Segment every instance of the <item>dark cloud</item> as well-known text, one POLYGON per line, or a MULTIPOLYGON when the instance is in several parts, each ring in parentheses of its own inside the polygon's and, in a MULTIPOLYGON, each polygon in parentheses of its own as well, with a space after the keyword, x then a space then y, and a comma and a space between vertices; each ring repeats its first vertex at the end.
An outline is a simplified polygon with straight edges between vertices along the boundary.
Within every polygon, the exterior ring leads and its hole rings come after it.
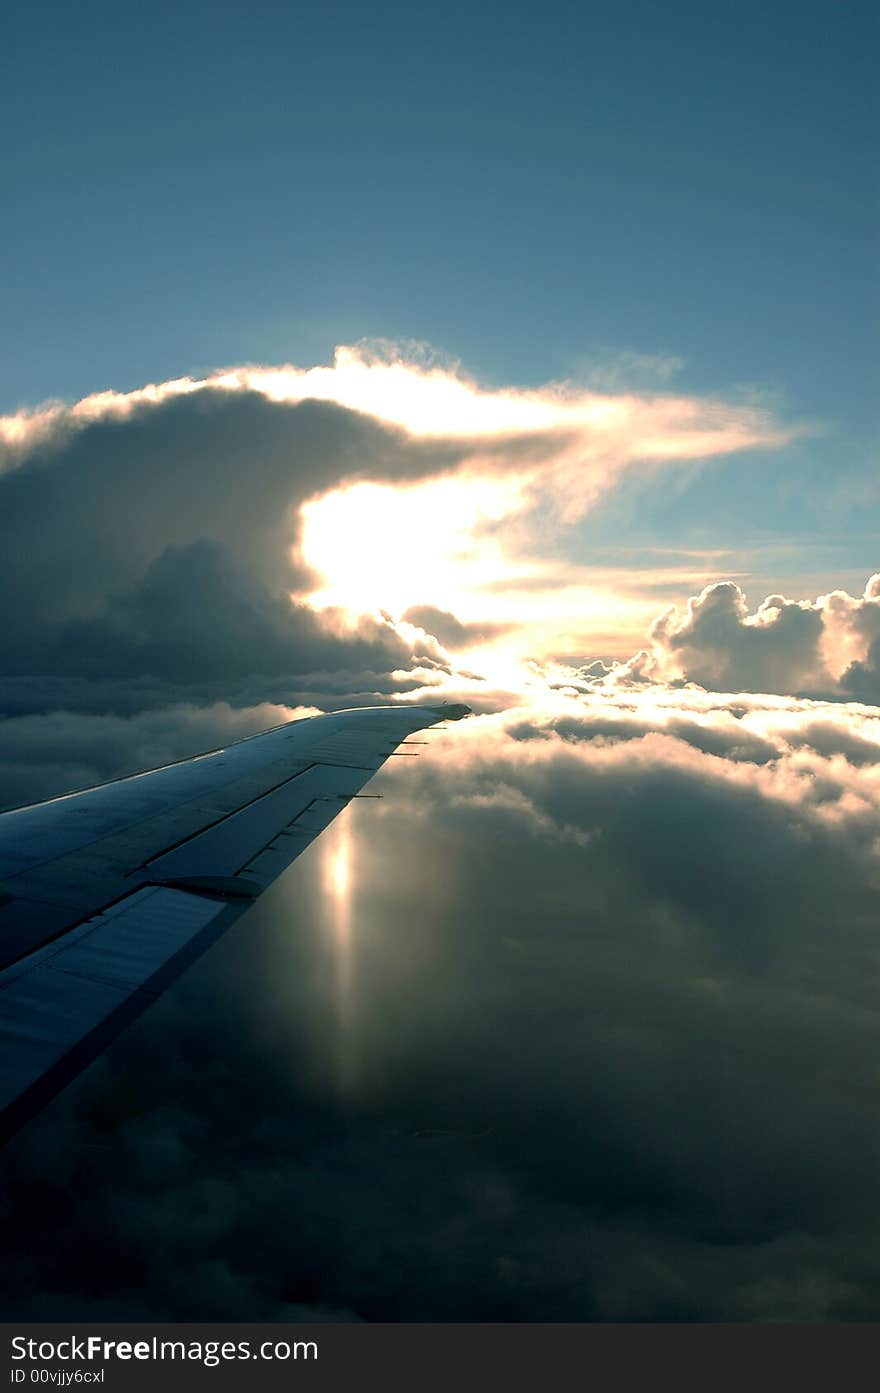
POLYGON ((291 715, 290 708, 268 704, 236 709, 225 702, 206 706, 169 705, 157 710, 143 710, 124 716, 62 710, 17 716, 0 721, 0 808, 51 797, 75 788, 89 787, 125 773, 154 767, 212 749, 281 723, 291 715))
POLYGON ((875 641, 870 647, 865 661, 855 661, 846 671, 842 684, 853 697, 859 700, 880 704, 880 641, 875 641))
POLYGON ((309 578, 292 561, 300 502, 346 478, 419 478, 456 465, 462 448, 415 442, 400 431, 331 404, 308 401, 295 405, 273 403, 258 393, 208 389, 138 406, 122 419, 108 415, 73 433, 63 428, 35 444, 17 468, 0 476, 0 602, 4 615, 0 665, 0 701, 7 684, 30 682, 31 700, 45 678, 45 705, 94 701, 93 709, 133 707, 134 694, 153 687, 153 700, 234 696, 248 679, 240 699, 264 699, 274 678, 289 678, 285 700, 295 700, 298 677, 324 672, 368 673, 388 674, 424 659, 442 659, 437 643, 404 641, 390 622, 363 620, 353 632, 332 614, 318 616, 288 596, 309 578))
POLYGON ((272 593, 244 570, 224 545, 203 539, 183 547, 166 547, 131 589, 109 597, 104 611, 96 617, 70 619, 53 641, 37 634, 25 662, 29 671, 61 672, 95 681, 110 673, 114 679, 152 676, 173 687, 210 683, 216 693, 232 691, 247 678, 309 673, 324 668, 350 669, 380 662, 390 671, 420 657, 437 658, 438 646, 427 641, 420 648, 404 642, 391 623, 362 618, 355 630, 331 627, 333 616, 319 616, 309 607, 272 593))
POLYGON ((847 631, 857 637, 864 646, 863 656, 854 660, 847 669, 841 680, 842 687, 857 699, 880 704, 880 574, 870 577, 862 598, 854 603, 845 592, 834 592, 829 601, 847 631))
POLYGON ((4 1154, 7 1253, 2 1296, 8 1318, 288 1318, 304 1311, 355 1319, 641 1320, 874 1319, 880 1298, 876 1185, 880 1132, 875 1083, 877 761, 855 764, 841 752, 858 730, 865 755, 878 719, 841 705, 743 698, 737 716, 703 693, 668 693, 666 711, 618 694, 615 729, 593 699, 465 723, 420 761, 382 774, 386 799, 347 812, 354 844, 351 962, 345 969, 323 859, 336 851, 333 828, 224 940, 4 1154), (738 727, 755 760, 725 745, 738 727))
POLYGON ((460 621, 453 613, 428 605, 411 606, 402 617, 410 623, 416 625, 437 638, 441 644, 456 649, 464 648, 479 641, 486 641, 497 637, 513 626, 498 624, 467 624, 460 621))
MULTIPOLYGON (((537 725, 527 719, 517 721, 509 727, 509 733, 512 739, 550 739, 557 736, 566 741, 589 741, 605 744, 636 740, 660 728, 666 733, 701 751, 734 761, 765 763, 778 755, 778 745, 755 731, 745 728, 732 721, 700 721, 685 710, 668 712, 660 724, 656 713, 616 709, 613 703, 603 707, 596 707, 581 714, 569 714, 537 725)), ((869 746, 875 757, 880 753, 877 746, 869 746)), ((848 748, 857 742, 854 737, 848 737, 848 748)))
POLYGON ((700 596, 690 599, 686 617, 680 618, 674 610, 659 618, 651 629, 651 641, 677 660, 687 678, 713 690, 798 691, 814 687, 823 665, 818 651, 823 628, 821 612, 811 606, 787 601, 781 596, 768 596, 750 622, 745 598, 739 586, 731 582, 719 582, 704 589, 700 596))

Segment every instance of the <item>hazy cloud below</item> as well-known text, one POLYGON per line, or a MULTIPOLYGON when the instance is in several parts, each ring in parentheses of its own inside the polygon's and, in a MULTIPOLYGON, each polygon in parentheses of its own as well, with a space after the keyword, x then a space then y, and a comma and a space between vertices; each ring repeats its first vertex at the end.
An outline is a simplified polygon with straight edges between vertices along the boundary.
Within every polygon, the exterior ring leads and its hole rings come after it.
MULTIPOLYGON (((880 717, 872 707, 771 696, 738 698, 670 687, 584 696, 547 692, 541 703, 467 722, 373 785, 386 799, 350 809, 229 936, 10 1148, 4 1156, 8 1246, 4 1307, 9 1317, 457 1319, 873 1319, 880 1299, 875 1193, 880 1131, 873 1066, 878 1046, 874 1001, 880 812, 880 717), (345 857, 347 890, 333 874, 345 857)), ((212 727, 240 732, 244 716, 222 708, 138 718, 139 737, 170 750, 212 727)), ((56 742, 86 752, 86 725, 56 729, 56 742)))

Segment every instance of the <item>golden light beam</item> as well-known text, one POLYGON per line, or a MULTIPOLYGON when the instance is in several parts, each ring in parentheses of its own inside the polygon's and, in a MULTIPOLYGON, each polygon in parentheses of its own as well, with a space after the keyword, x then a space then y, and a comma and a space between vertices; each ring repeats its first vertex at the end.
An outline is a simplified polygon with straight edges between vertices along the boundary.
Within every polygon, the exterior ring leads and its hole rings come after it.
POLYGON ((322 870, 331 951, 333 960, 333 997, 336 1028, 336 1056, 337 1084, 341 1092, 350 1092, 354 1085, 356 1060, 352 1037, 355 1017, 354 950, 352 928, 352 896, 354 853, 354 843, 347 809, 337 819, 333 835, 324 839, 322 870))

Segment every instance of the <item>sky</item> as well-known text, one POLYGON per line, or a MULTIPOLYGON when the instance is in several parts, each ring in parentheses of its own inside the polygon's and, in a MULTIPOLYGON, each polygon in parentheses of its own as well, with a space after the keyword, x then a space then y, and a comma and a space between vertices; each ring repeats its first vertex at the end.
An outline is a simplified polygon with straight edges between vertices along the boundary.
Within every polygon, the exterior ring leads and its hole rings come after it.
POLYGON ((878 1315, 876 919, 880 838, 880 580, 876 381, 876 16, 867 4, 461 6, 12 7, 3 42, 0 410, 0 807, 16 806, 195 753, 300 715, 382 702, 466 701, 476 715, 375 784, 384 799, 346 811, 226 938, 3 1153, 0 1190, 10 1248, 0 1287, 8 1319, 869 1320, 878 1315))
POLYGON ((9 138, 2 154, 4 201, 0 410, 121 389, 241 363, 328 363, 335 347, 369 337, 426 342, 490 385, 530 385, 584 378, 705 393, 757 392, 815 431, 772 462, 746 459, 732 482, 708 471, 686 501, 586 526, 582 546, 643 545, 655 529, 749 549, 748 563, 764 581, 781 572, 806 594, 865 567, 877 523, 875 386, 876 340, 875 8, 866 3, 702 5, 615 4, 447 6, 430 13, 401 5, 186 5, 139 7, 12 6, 7 13, 0 101, 9 138), (829 485, 829 472, 850 482, 845 501, 829 485))
POLYGON ((495 382, 535 383, 572 375, 597 351, 683 358, 693 386, 706 391, 749 382, 784 393, 803 414, 870 419, 872 326, 865 302, 873 289, 874 7, 867 4, 765 4, 656 6, 625 1, 617 5, 448 5, 430 12, 403 5, 190 4, 123 7, 11 6, 3 59, 5 246, 3 406, 124 387, 241 361, 323 361, 335 345, 369 335, 427 340, 495 382))

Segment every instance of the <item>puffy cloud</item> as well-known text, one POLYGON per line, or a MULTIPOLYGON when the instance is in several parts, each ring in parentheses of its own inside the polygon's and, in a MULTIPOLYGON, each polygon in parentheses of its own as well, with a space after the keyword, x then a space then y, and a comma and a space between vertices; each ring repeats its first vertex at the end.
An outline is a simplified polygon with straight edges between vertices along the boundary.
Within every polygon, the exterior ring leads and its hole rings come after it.
POLYGON ((326 667, 356 667, 379 661, 389 670, 417 657, 439 660, 444 655, 436 643, 414 631, 408 644, 390 622, 363 617, 352 627, 332 613, 319 616, 311 609, 272 592, 243 570, 226 546, 203 539, 185 546, 165 548, 134 585, 119 594, 109 594, 103 611, 94 616, 72 618, 54 634, 32 629, 6 657, 6 663, 30 672, 65 673, 75 677, 137 677, 148 673, 171 684, 212 683, 217 691, 231 691, 250 675, 302 674, 326 667))
POLYGON ((803 689, 816 681, 821 665, 817 655, 822 629, 821 615, 808 605, 789 602, 780 596, 767 597, 753 617, 749 615, 741 589, 731 582, 721 582, 704 589, 700 596, 689 601, 687 615, 680 622, 674 613, 658 619, 651 632, 652 641, 680 664, 682 675, 714 690, 746 689, 760 691, 803 689))
POLYGON ((722 692, 810 693, 871 701, 880 699, 880 575, 871 576, 860 598, 838 589, 811 601, 792 601, 777 593, 768 597, 751 614, 742 588, 732 581, 715 581, 689 600, 684 615, 673 607, 658 617, 650 628, 650 647, 604 673, 588 665, 576 674, 582 679, 626 683, 684 681, 722 692))
POLYGON ((121 421, 111 417, 95 421, 54 450, 32 452, 25 466, 2 479, 4 546, 3 583, 28 610, 18 616, 23 627, 39 601, 53 619, 94 612, 109 594, 135 582, 164 549, 206 539, 227 547, 245 568, 277 592, 283 580, 290 583, 289 548, 295 534, 296 501, 336 476, 339 459, 364 451, 369 458, 395 446, 385 433, 332 408, 315 405, 277 409, 256 394, 203 393, 140 409, 121 421))
POLYGON ((880 702, 880 573, 868 579, 862 598, 853 598, 844 591, 833 591, 824 600, 829 619, 831 642, 838 658, 849 661, 840 678, 841 688, 860 699, 880 702))
POLYGON ((443 644, 454 649, 462 649, 479 642, 494 638, 505 631, 505 626, 497 624, 464 624, 451 612, 428 605, 412 606, 404 612, 403 619, 434 636, 443 644))
POLYGON ((27 677, 32 697, 45 677, 45 699, 64 706, 91 698, 97 710, 129 705, 135 691, 151 691, 151 704, 184 697, 295 700, 297 684, 310 675, 344 673, 351 689, 353 673, 376 674, 383 689, 395 689, 389 675, 416 661, 443 661, 442 648, 410 625, 399 628, 380 618, 349 619, 329 611, 321 616, 289 595, 306 577, 292 561, 300 501, 338 478, 341 471, 371 468, 389 475, 429 473, 441 466, 437 452, 406 441, 398 433, 328 404, 277 405, 254 393, 214 391, 142 406, 120 419, 101 416, 44 454, 36 449, 19 469, 0 478, 0 589, 4 612, 4 639, 0 655, 0 703, 12 710, 27 677))
POLYGON ((169 700, 305 700, 331 674, 375 674, 374 694, 414 689, 413 672, 448 662, 443 633, 460 643, 498 634, 512 618, 496 593, 499 583, 547 584, 521 555, 523 520, 539 502, 560 517, 575 517, 624 470, 781 444, 789 435, 757 407, 672 396, 605 395, 564 385, 531 390, 481 388, 457 370, 430 361, 406 362, 389 351, 343 349, 331 368, 241 368, 122 393, 99 393, 69 407, 56 404, 0 421, 7 468, 0 476, 0 600, 4 615, 0 668, 0 708, 16 710, 27 680, 45 678, 47 696, 67 706, 93 697, 98 709, 130 709, 138 692, 169 700), (460 614, 449 590, 456 576, 485 593, 497 612, 460 614), (334 558, 338 596, 314 565, 334 558), (408 612, 422 617, 429 629, 402 617, 408 612))

